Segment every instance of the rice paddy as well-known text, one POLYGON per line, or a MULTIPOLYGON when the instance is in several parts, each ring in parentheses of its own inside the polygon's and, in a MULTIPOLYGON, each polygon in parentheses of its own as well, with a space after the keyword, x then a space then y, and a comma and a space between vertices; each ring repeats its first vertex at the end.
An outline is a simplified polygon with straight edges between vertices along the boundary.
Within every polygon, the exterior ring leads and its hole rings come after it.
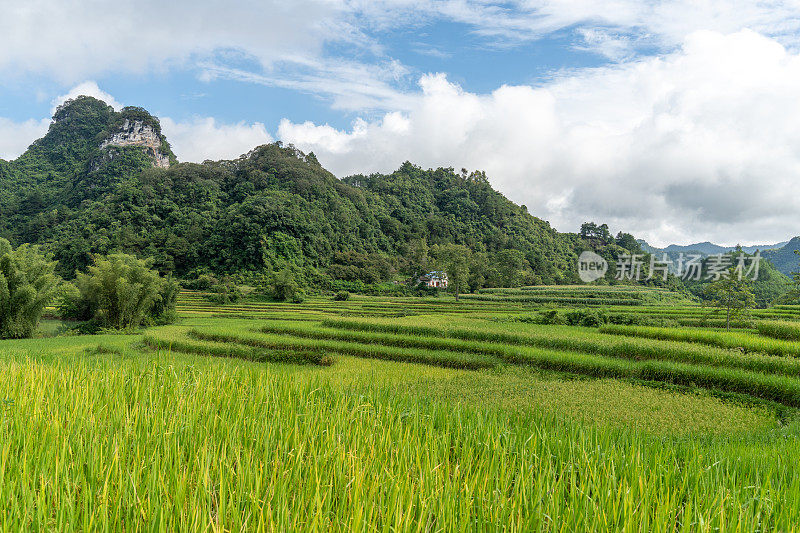
POLYGON ((451 531, 455 530, 562 531, 633 531, 792 530, 800 518, 800 476, 796 467, 800 430, 800 351, 792 335, 800 309, 784 307, 760 310, 748 319, 756 326, 729 332, 696 325, 663 327, 607 323, 598 327, 542 324, 539 318, 587 309, 593 313, 634 315, 670 324, 679 320, 708 320, 699 304, 665 290, 633 288, 532 287, 486 291, 473 297, 390 298, 355 296, 344 302, 318 296, 300 304, 250 301, 228 305, 211 304, 202 293, 183 293, 179 302, 180 322, 130 335, 67 336, 0 342, 0 523, 2 530, 109 531, 451 531))

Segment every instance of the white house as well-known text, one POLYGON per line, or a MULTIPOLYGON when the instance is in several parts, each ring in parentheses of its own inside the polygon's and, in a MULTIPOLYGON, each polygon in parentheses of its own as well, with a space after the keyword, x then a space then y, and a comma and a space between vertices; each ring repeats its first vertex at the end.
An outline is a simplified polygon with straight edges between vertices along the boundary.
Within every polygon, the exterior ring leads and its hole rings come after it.
POLYGON ((418 282, 432 288, 441 288, 446 289, 448 286, 448 278, 446 273, 442 271, 432 271, 425 275, 419 277, 418 282))

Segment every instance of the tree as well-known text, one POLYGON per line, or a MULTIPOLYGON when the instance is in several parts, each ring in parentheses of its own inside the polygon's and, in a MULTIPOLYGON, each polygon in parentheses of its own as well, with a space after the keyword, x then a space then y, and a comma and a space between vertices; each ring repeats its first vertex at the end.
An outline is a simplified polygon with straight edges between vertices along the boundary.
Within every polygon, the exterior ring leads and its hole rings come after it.
POLYGON ((454 294, 457 301, 460 293, 468 289, 469 275, 469 265, 470 251, 466 246, 453 244, 448 244, 437 249, 437 259, 443 266, 448 278, 448 291, 454 294))
MULTIPOLYGON (((792 272, 792 289, 785 294, 778 298, 775 303, 788 303, 797 301, 800 297, 800 271, 798 272, 792 272)), ((796 250, 793 252, 800 257, 800 251, 796 250)))
POLYGON ((707 286, 705 290, 705 294, 710 300, 709 304, 716 308, 725 310, 726 314, 726 328, 730 330, 731 319, 738 317, 749 309, 755 306, 755 299, 748 280, 740 278, 734 268, 730 268, 727 273, 727 277, 723 277, 707 286))
POLYGON ((61 279, 54 274, 56 263, 40 253, 38 247, 23 244, 14 251, 7 240, 0 238, 0 338, 22 338, 32 336, 37 327, 43 311, 48 304, 58 295, 61 279))
POLYGON ((496 263, 496 267, 499 273, 502 287, 516 287, 523 273, 523 269, 525 265, 525 259, 523 254, 520 250, 514 249, 506 249, 498 252, 495 257, 496 263))
POLYGON ((596 245, 608 244, 614 241, 607 224, 602 224, 598 226, 595 222, 586 222, 581 225, 579 236, 584 239, 591 241, 596 245))
POLYGON ((173 315, 177 293, 177 284, 170 279, 162 279, 157 271, 151 270, 153 259, 142 260, 127 254, 118 253, 105 256, 96 255, 85 273, 77 273, 74 291, 66 298, 62 308, 62 315, 83 320, 93 320, 98 326, 119 329, 134 329, 147 322, 166 321, 173 315))
POLYGON ((293 300, 301 292, 292 272, 288 268, 284 268, 274 276, 272 284, 272 294, 275 299, 282 301, 293 300))
POLYGON ((641 246, 634 236, 629 233, 618 232, 615 240, 617 245, 627 250, 633 254, 644 254, 641 246))

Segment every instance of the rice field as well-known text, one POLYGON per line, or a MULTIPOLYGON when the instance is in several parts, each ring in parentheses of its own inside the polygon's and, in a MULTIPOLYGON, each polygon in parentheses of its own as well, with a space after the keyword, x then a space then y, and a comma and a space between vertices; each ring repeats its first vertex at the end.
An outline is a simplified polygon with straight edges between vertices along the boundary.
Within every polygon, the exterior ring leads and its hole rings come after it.
POLYGON ((727 332, 707 327, 661 327, 610 324, 588 327, 535 323, 541 312, 586 309, 607 313, 635 313, 664 320, 702 318, 700 305, 659 289, 623 288, 528 287, 485 291, 475 297, 388 298, 355 296, 342 302, 319 296, 297 304, 249 300, 231 305, 214 305, 201 293, 181 294, 178 324, 151 328, 134 335, 63 336, 0 342, 0 528, 4 531, 498 531, 788 531, 800 521, 800 476, 796 467, 800 432, 800 352, 791 336, 800 308, 767 309, 752 319, 756 327, 727 332))

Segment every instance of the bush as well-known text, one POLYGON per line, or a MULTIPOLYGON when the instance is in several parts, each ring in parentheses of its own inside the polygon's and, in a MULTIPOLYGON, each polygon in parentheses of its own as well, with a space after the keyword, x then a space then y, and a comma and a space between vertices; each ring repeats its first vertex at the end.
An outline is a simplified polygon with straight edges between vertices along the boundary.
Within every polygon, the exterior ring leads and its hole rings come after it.
POLYGON ((287 269, 283 269, 274 276, 272 283, 272 295, 276 300, 283 301, 293 301, 297 293, 301 291, 291 271, 287 269))
POLYGON ((594 327, 598 327, 603 324, 603 319, 595 310, 589 310, 584 309, 580 310, 574 310, 567 313, 566 318, 567 324, 574 326, 594 327))
POLYGON ((243 295, 240 288, 233 282, 229 280, 221 283, 218 283, 209 288, 209 292, 214 293, 207 296, 207 299, 215 303, 222 304, 228 304, 235 303, 242 299, 243 295))
POLYGON ((565 323, 564 319, 560 316, 557 310, 554 309, 541 311, 540 310, 538 318, 536 321, 537 323, 545 325, 559 325, 565 323))
POLYGON ((54 274, 56 263, 40 253, 38 248, 30 245, 22 245, 14 251, 7 240, 0 238, 0 338, 22 338, 32 336, 37 327, 44 309, 57 295, 61 282, 60 278, 54 274))
POLYGON ((350 297, 350 293, 347 291, 338 291, 334 296, 334 300, 337 301, 347 301, 350 297))
POLYGON ((93 328, 133 329, 143 324, 164 323, 175 317, 175 303, 179 286, 170 278, 161 278, 158 273, 150 269, 153 260, 140 260, 133 256, 119 253, 106 256, 93 256, 93 265, 89 266, 87 273, 78 273, 74 288, 69 292, 62 305, 62 317, 91 321, 93 328))
POLYGON ((291 297, 291 302, 296 304, 303 303, 305 299, 305 293, 303 290, 299 289, 294 292, 294 293, 291 297))
POLYGON ((200 274, 196 279, 192 280, 188 280, 183 282, 183 286, 188 289, 201 290, 209 290, 216 285, 219 284, 219 280, 215 277, 211 275, 207 274, 200 274))

